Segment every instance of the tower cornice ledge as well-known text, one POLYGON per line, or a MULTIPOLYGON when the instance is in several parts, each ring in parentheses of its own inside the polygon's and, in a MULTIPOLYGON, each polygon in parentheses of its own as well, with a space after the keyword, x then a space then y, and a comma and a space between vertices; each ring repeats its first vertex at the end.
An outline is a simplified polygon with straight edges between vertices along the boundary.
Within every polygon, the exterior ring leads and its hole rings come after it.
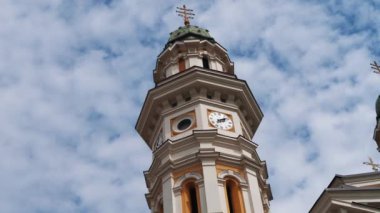
MULTIPOLYGON (((257 144, 241 136, 235 138, 219 134, 217 130, 213 129, 209 130, 194 130, 192 135, 173 141, 167 140, 164 145, 154 152, 154 159, 150 168, 144 172, 147 182, 154 182, 154 185, 147 184, 148 188, 154 187, 157 178, 179 168, 183 168, 191 164, 201 163, 202 159, 209 159, 233 165, 245 166, 255 171, 261 176, 266 179, 268 178, 268 174, 265 161, 261 161, 256 151, 257 144), (223 152, 226 147, 231 150, 235 150, 235 154, 223 152), (245 155, 249 152, 249 156, 245 155)), ((260 183, 265 185, 265 181, 260 183)))
POLYGON ((157 123, 160 123, 160 117, 166 112, 172 109, 180 109, 186 104, 207 100, 216 104, 223 104, 228 107, 234 107, 238 109, 243 122, 247 124, 249 135, 252 138, 263 117, 263 114, 246 81, 238 79, 234 76, 217 71, 212 71, 198 67, 193 67, 185 71, 173 76, 173 79, 164 81, 157 87, 149 90, 135 127, 148 146, 152 148, 152 134, 156 131, 157 123), (208 99, 205 93, 202 93, 202 89, 212 92, 218 92, 226 95, 230 98, 225 104, 220 100, 208 99), (174 108, 170 106, 170 101, 182 96, 190 91, 194 92, 189 102, 178 102, 174 108))
MULTIPOLYGON (((243 155, 248 153, 254 157, 258 162, 262 162, 256 152, 256 149, 259 145, 240 135, 237 137, 232 137, 219 133, 217 129, 209 129, 207 130, 193 130, 192 134, 186 137, 180 138, 176 140, 168 140, 159 148, 153 153, 155 158, 159 159, 166 156, 166 159, 175 159, 172 157, 182 151, 194 150, 193 153, 195 153, 201 150, 214 150, 220 146, 225 147, 231 148, 235 150, 246 151, 241 153, 243 155)), ((153 164, 155 163, 153 160, 153 164)))

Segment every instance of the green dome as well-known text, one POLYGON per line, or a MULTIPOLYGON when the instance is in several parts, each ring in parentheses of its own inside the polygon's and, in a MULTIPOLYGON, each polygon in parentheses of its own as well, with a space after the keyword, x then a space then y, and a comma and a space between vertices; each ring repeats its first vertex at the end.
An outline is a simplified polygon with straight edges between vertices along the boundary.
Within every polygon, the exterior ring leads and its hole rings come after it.
POLYGON ((377 120, 379 120, 380 116, 380 95, 379 95, 376 101, 376 108, 377 120))
POLYGON ((171 44, 179 40, 194 39, 194 38, 197 39, 209 40, 209 41, 214 43, 215 42, 214 38, 211 37, 208 30, 206 29, 201 28, 197 26, 189 25, 185 26, 182 26, 180 27, 176 30, 170 33, 170 36, 165 48, 171 44))

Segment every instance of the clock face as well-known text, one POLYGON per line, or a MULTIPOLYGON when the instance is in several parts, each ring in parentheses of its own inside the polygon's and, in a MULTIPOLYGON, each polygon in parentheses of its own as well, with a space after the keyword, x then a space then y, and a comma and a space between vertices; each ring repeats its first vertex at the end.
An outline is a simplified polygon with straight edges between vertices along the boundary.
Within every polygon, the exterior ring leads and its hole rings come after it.
POLYGON ((226 114, 218 112, 211 112, 208 117, 211 124, 215 127, 219 129, 226 130, 231 130, 233 127, 233 123, 231 117, 226 114))

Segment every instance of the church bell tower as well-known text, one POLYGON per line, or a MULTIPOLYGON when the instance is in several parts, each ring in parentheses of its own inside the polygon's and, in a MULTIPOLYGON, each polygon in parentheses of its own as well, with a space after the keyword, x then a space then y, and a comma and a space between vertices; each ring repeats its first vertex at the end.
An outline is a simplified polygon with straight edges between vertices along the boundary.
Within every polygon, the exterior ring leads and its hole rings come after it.
POLYGON ((153 152, 153 161, 149 169, 144 172, 148 192, 145 197, 152 213, 206 213, 210 212, 237 213, 248 212, 260 213, 269 212, 269 202, 272 198, 270 186, 267 182, 268 175, 266 163, 260 159, 256 151, 258 146, 255 142, 251 141, 262 119, 263 115, 250 89, 245 81, 237 78, 234 72, 234 65, 225 49, 211 37, 208 30, 194 25, 190 25, 191 11, 184 6, 178 11, 184 18, 184 25, 172 32, 163 50, 158 56, 156 66, 153 73, 155 87, 149 90, 136 125, 136 129, 153 152))

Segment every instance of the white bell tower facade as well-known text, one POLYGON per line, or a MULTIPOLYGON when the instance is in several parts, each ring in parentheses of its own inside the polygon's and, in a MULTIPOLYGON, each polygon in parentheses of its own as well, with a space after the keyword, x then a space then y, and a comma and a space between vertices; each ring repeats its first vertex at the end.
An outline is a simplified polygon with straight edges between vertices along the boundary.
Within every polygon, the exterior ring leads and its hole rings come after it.
POLYGON ((211 212, 235 213, 248 212, 260 213, 269 212, 269 202, 272 198, 270 186, 267 182, 268 174, 265 161, 261 160, 256 152, 257 144, 251 141, 262 119, 263 115, 253 95, 246 82, 237 78, 234 74, 234 64, 230 60, 226 50, 213 39, 207 30, 187 23, 172 33, 163 51, 159 54, 154 74, 155 87, 151 89, 148 93, 136 125, 136 129, 153 152, 153 161, 149 169, 144 172, 148 192, 145 197, 152 213, 206 213, 211 212))

